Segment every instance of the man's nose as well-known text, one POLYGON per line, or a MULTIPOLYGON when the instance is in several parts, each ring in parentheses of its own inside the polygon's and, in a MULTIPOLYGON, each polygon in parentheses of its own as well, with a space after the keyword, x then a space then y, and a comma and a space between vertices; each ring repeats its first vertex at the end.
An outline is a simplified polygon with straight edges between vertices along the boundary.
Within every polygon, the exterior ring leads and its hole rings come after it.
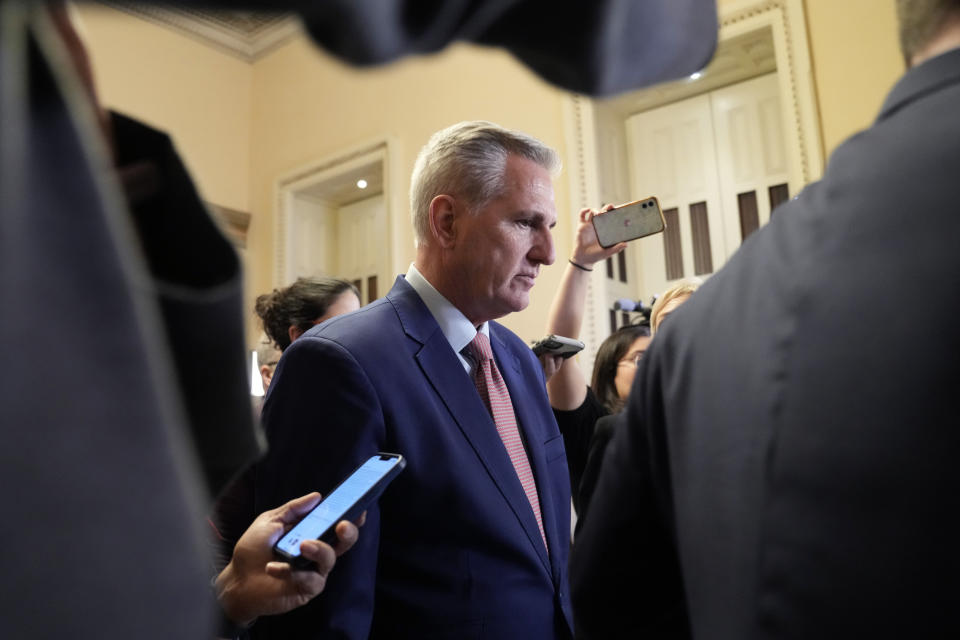
POLYGON ((528 255, 531 260, 540 264, 550 265, 554 263, 555 259, 555 249, 551 228, 544 228, 536 237, 533 247, 528 255))

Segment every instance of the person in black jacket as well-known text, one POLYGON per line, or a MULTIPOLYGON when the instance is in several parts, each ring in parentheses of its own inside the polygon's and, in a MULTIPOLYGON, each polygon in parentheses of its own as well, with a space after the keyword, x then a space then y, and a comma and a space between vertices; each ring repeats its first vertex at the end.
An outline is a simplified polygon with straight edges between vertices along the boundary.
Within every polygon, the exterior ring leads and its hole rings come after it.
POLYGON ((874 125, 836 148, 823 177, 787 203, 661 327, 640 366, 623 426, 613 438, 591 507, 573 552, 571 575, 577 624, 584 638, 681 637, 728 639, 957 637, 960 627, 953 605, 960 597, 960 520, 951 514, 960 485, 960 409, 957 405, 960 298, 944 293, 960 291, 960 218, 957 214, 957 178, 960 174, 960 8, 958 0, 899 0, 901 42, 910 67, 889 94, 874 125), (909 304, 891 308, 890 292, 909 292, 909 304))

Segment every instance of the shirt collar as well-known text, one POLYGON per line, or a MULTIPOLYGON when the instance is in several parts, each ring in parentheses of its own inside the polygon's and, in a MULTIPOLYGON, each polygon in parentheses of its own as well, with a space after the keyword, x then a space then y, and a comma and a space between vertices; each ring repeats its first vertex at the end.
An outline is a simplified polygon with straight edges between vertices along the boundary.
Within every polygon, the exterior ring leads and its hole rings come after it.
POLYGON ((405 276, 406 281, 418 294, 436 321, 454 352, 458 354, 473 340, 478 331, 489 337, 489 324, 485 321, 478 329, 466 318, 464 314, 445 298, 419 271, 412 262, 405 276))

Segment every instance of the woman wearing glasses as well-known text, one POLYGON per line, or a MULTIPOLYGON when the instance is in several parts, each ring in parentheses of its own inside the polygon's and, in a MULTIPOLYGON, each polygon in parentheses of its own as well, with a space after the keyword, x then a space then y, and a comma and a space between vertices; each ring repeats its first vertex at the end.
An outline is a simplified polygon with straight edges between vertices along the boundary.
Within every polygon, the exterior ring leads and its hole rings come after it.
MULTIPOLYGON (((688 299, 700 285, 700 281, 694 279, 682 281, 666 290, 656 301, 650 315, 650 327, 645 337, 638 338, 625 350, 616 346, 628 343, 629 337, 619 335, 635 327, 623 327, 608 338, 600 347, 594 369, 594 381, 599 371, 611 371, 612 366, 617 366, 614 379, 619 405, 616 411, 597 420, 589 443, 584 469, 577 489, 579 502, 578 523, 582 522, 599 476, 604 454, 616 428, 615 415, 622 410, 641 359, 652 337, 670 314, 688 299), (600 363, 600 353, 609 344, 613 353, 607 363, 600 363), (618 356, 625 351, 626 357, 618 356)), ((595 389, 605 388, 595 382, 595 389)))

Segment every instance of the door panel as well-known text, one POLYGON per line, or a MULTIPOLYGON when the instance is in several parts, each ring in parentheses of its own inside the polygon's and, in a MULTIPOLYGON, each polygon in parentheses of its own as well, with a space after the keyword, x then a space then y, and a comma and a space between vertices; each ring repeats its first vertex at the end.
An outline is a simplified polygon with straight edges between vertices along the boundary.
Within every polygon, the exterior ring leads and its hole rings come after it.
POLYGON ((632 200, 657 195, 668 219, 669 232, 637 241, 640 293, 645 296, 660 292, 674 280, 695 275, 706 276, 717 269, 735 252, 745 237, 770 220, 771 204, 787 199, 788 161, 784 142, 778 81, 773 73, 628 117, 626 124, 632 200))
POLYGON ((760 227, 770 219, 770 201, 767 194, 771 186, 787 183, 788 177, 787 156, 782 134, 779 93, 776 74, 770 74, 714 91, 710 94, 716 135, 716 141, 724 220, 728 258, 744 240, 740 222, 743 215, 756 215, 760 227), (741 212, 739 203, 756 203, 756 212, 741 212), (724 163, 725 157, 733 160, 724 163))
POLYGON ((679 230, 679 247, 674 232, 637 240, 641 274, 640 291, 644 297, 660 292, 667 287, 670 280, 694 275, 698 266, 704 269, 706 255, 726 256, 722 223, 712 119, 709 96, 702 95, 632 116, 626 121, 633 196, 637 198, 657 196, 664 211, 676 209, 677 215, 670 215, 679 230), (699 252, 695 251, 693 220, 700 222, 705 209, 707 224, 698 226, 698 238, 709 245, 708 251, 701 243, 699 252), (668 279, 665 246, 670 241, 671 274, 668 279), (682 273, 676 270, 682 264, 682 273))
POLYGON ((387 228, 385 200, 382 194, 370 198, 340 207, 337 216, 337 235, 340 248, 340 257, 335 275, 348 280, 360 282, 361 300, 363 304, 370 302, 379 294, 377 283, 387 281, 387 228))
POLYGON ((289 236, 289 254, 290 258, 287 262, 286 282, 290 283, 299 277, 315 277, 327 274, 335 267, 337 259, 337 245, 332 240, 335 236, 335 222, 332 218, 333 209, 323 203, 311 198, 293 195, 290 211, 290 224, 293 231, 289 236))

